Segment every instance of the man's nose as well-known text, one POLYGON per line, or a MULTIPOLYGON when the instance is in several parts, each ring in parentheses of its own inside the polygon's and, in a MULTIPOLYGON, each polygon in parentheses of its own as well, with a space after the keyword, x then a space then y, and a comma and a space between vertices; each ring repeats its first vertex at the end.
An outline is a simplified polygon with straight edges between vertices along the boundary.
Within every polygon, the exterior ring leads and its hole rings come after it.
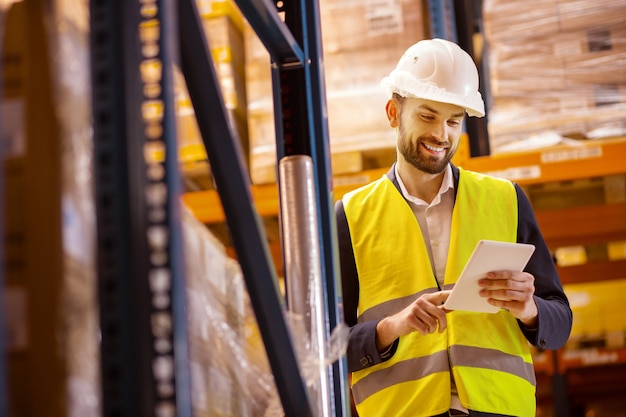
POLYGON ((430 132, 431 136, 440 141, 444 141, 447 136, 447 125, 444 123, 438 123, 433 125, 431 130, 430 132))

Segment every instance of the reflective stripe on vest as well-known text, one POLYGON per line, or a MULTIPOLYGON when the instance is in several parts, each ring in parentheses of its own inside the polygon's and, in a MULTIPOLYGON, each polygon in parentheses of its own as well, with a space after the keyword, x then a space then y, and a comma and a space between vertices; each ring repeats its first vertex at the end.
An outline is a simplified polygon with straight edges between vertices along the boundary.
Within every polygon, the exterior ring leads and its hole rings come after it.
MULTIPOLYGON (((449 395, 435 395, 450 392, 450 369, 451 365, 462 403, 468 408, 479 411, 513 415, 534 415, 534 373, 528 345, 515 320, 508 312, 502 311, 496 314, 484 314, 455 311, 448 314, 448 331, 423 336, 416 332, 401 338, 394 356, 387 361, 353 373, 352 388, 359 415, 363 417, 379 415, 407 416, 436 415, 449 409, 449 395)), ((385 176, 379 180, 344 196, 344 206, 350 230, 359 279, 359 321, 377 320, 400 311, 425 292, 439 291, 422 234, 411 208, 391 181, 385 176)), ((445 280, 446 287, 453 285, 479 239, 515 241, 517 232, 517 201, 514 188, 510 182, 461 170, 452 221, 450 245, 445 280)))

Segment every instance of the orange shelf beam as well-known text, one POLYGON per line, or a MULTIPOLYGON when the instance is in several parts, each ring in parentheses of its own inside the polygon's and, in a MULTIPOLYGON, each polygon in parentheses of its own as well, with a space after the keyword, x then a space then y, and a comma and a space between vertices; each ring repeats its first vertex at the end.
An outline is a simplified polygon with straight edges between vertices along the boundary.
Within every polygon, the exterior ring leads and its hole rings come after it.
POLYGON ((579 283, 603 281, 626 278, 626 260, 618 260, 610 261, 594 261, 579 265, 563 267, 557 267, 560 279, 563 284, 575 284, 579 283))
MULTIPOLYGON (((577 146, 566 145, 550 147, 532 151, 463 159, 460 164, 464 168, 508 178, 522 185, 597 177, 626 173, 626 163, 624 159, 626 152, 626 138, 617 138, 584 142, 577 146)), ((207 224, 223 222, 224 216, 217 192, 213 190, 185 193, 182 200, 199 220, 207 224)), ((388 168, 361 171, 355 174, 349 174, 335 177, 334 196, 335 200, 339 199, 347 192, 378 178, 386 172, 388 168)), ((260 216, 276 216, 278 212, 278 192, 276 184, 251 185, 251 192, 260 216)), ((542 227, 549 227, 549 221, 540 221, 542 227)), ((581 213, 574 210, 570 216, 577 216, 581 213)), ((548 219, 552 216, 545 213, 544 218, 548 219)), ((595 213, 597 208, 588 209, 595 213)), ((622 207, 615 209, 621 213, 622 207)), ((564 211, 555 216, 563 215, 564 211)))
POLYGON ((619 138, 580 142, 580 145, 561 145, 543 148, 538 150, 470 158, 462 162, 462 166, 467 169, 503 177, 524 185, 580 179, 626 173, 626 163, 624 159, 626 152, 626 138, 619 138))
MULTIPOLYGON (((204 191, 191 192, 183 194, 182 199, 184 203, 196 218, 201 222, 207 224, 221 223, 225 221, 225 217, 218 192, 215 190, 202 190, 204 191)), ((277 184, 273 184, 251 185, 250 189, 255 206, 260 216, 264 217, 277 216, 279 211, 279 196, 277 184)), ((379 178, 388 171, 388 168, 363 171, 357 174, 351 174, 339 176, 333 180, 337 183, 333 188, 334 202, 343 197, 344 194, 360 186, 379 178)))
POLYGON ((586 244, 601 243, 626 239, 626 203, 614 203, 616 204, 594 205, 548 210, 542 210, 535 213, 540 228, 548 246, 553 248, 557 247, 586 244))

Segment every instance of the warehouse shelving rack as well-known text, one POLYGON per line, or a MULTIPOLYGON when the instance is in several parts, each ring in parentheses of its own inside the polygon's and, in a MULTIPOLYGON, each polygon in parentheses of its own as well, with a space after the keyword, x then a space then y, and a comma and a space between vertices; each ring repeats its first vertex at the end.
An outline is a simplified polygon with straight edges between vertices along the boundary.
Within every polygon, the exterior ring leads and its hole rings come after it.
MULTIPOLYGON (((194 0, 167 1, 161 0, 136 2, 91 0, 91 40, 98 244, 98 265, 102 342, 103 401, 105 415, 144 415, 167 411, 183 416, 190 414, 189 376, 184 308, 184 274, 182 266, 180 215, 177 206, 179 173, 176 159, 172 63, 180 63, 233 243, 239 259, 285 413, 290 415, 310 415, 311 409, 283 315, 283 303, 276 289, 276 275, 266 245, 264 232, 254 205, 236 132, 230 126, 198 13, 194 0), (167 153, 163 163, 146 159, 143 152, 154 144, 164 144, 167 153), (172 320, 172 329, 148 325, 157 314, 172 320), (143 66, 156 68, 159 75, 151 80, 138 70, 143 66), (165 252, 165 263, 153 261, 165 252), (165 297, 173 302, 158 304, 165 297)), ((325 292, 326 333, 343 321, 338 304, 336 245, 333 209, 334 200, 329 151, 318 1, 235 0, 238 6, 271 55, 277 158, 302 154, 311 156, 314 166, 323 285, 325 292)), ((349 414, 345 358, 334 363, 329 374, 333 416, 349 414)), ((451 2, 445 2, 448 8, 430 10, 436 36, 451 37, 440 29, 452 27, 451 2)))
MULTIPOLYGON (((109 2, 91 0, 91 39, 98 246, 98 267, 102 341, 103 415, 191 415, 184 300, 184 275, 182 264, 177 157, 175 141, 172 64, 180 63, 223 206, 285 414, 289 416, 311 415, 311 406, 298 366, 285 320, 283 302, 277 290, 277 278, 267 250, 262 226, 254 209, 237 134, 229 124, 220 89, 194 0, 175 1, 109 2), (153 144, 164 144, 167 153, 163 163, 146 160, 143 152, 153 144), (151 79, 138 70, 144 66, 159 69, 151 79), (173 326, 155 326, 157 316, 173 326)), ((328 141, 319 31, 319 14, 317 1, 280 2, 241 0, 236 3, 271 54, 275 97, 278 155, 308 154, 314 159, 325 296, 327 332, 343 320, 339 314, 334 277, 336 272, 332 187, 329 174, 328 141)), ((340 416, 348 414, 345 362, 341 360, 332 365, 332 415, 340 416)))
MULTIPOLYGON (((177 173, 172 127, 173 123, 170 67, 163 64, 163 132, 162 139, 168 146, 164 177, 157 181, 146 176, 149 167, 143 159, 143 148, 130 140, 139 137, 146 143, 154 139, 145 137, 145 126, 140 109, 144 99, 138 72, 142 46, 136 41, 141 15, 136 2, 104 2, 92 0, 92 48, 94 55, 94 114, 99 175, 97 183, 100 230, 99 236, 103 346, 103 378, 105 415, 138 415, 159 403, 160 378, 145 360, 136 361, 138 351, 151 359, 156 355, 151 345, 157 335, 144 333, 154 308, 145 279, 151 267, 145 263, 151 249, 145 235, 150 226, 140 214, 149 211, 148 201, 138 201, 134 196, 142 196, 149 185, 167 188, 168 201, 162 207, 171 238, 167 246, 172 287, 174 332, 168 336, 176 355, 175 391, 166 398, 179 415, 189 415, 190 401, 184 388, 188 378, 181 294, 184 279, 180 264, 179 219, 176 211, 177 173), (145 294, 130 322, 130 293, 145 294), (130 242, 121 241, 129 229, 135 231, 130 242), (154 385, 145 388, 139 381, 152 380, 154 385), (123 36, 118 36, 118 27, 123 27, 123 36)), ((275 277, 258 216, 278 213, 279 195, 276 186, 249 186, 236 137, 227 121, 212 63, 193 1, 180 0, 178 10, 171 10, 171 3, 154 1, 158 10, 170 10, 158 15, 161 22, 160 58, 164 63, 175 61, 179 45, 172 42, 180 32, 181 63, 219 193, 210 190, 183 196, 199 220, 205 222, 228 221, 286 414, 300 415, 311 407, 299 373, 282 314, 283 304, 275 289, 275 277)), ((333 187, 329 164, 328 136, 326 127, 317 2, 238 0, 238 5, 272 55, 278 157, 307 153, 314 159, 320 224, 328 320, 328 330, 341 321, 337 301, 334 227, 331 207, 335 199, 361 183, 333 187), (285 16, 284 22, 278 18, 278 11, 285 16)), ((485 172, 517 168, 528 176, 514 179, 523 184, 623 173, 623 164, 619 159, 626 149, 624 140, 591 143, 575 150, 561 148, 562 153, 577 152, 569 161, 541 160, 542 151, 499 157, 472 158, 464 162, 464 167, 485 172), (537 168, 528 167, 540 166, 540 176, 527 175, 537 168), (579 158, 585 148, 590 158, 579 158)), ((623 238, 626 232, 614 219, 626 216, 624 203, 539 213, 537 218, 549 242, 574 242, 593 233, 594 239, 623 238), (571 224, 588 225, 589 229, 572 229, 571 224)), ((338 362, 331 373, 335 415, 346 415, 345 363, 338 362)), ((579 282, 589 276, 584 265, 561 272, 565 282, 579 282)), ((604 264, 608 278, 625 269, 624 260, 604 264)), ((380 176, 385 170, 367 172, 369 180, 380 176)), ((433 32, 433 36, 447 37, 445 32, 433 32)), ((481 138, 480 134, 470 134, 470 138, 481 138)))

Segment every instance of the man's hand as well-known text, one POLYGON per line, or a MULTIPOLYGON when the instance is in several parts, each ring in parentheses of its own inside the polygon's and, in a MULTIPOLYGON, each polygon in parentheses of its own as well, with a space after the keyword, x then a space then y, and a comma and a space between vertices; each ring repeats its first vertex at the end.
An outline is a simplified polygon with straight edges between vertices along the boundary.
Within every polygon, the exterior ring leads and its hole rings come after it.
POLYGON ((534 276, 526 272, 508 271, 494 271, 488 273, 486 278, 479 280, 478 283, 481 288, 480 293, 481 296, 487 298, 490 304, 507 310, 515 317, 528 327, 535 327, 537 323, 537 317, 538 313, 536 304, 533 297, 535 289, 534 284, 534 276))
POLYGON ((443 306, 451 291, 440 291, 435 293, 423 294, 417 299, 401 311, 380 321, 377 326, 377 347, 381 351, 393 343, 396 339, 400 337, 416 331, 424 335, 432 333, 439 329, 439 332, 443 332, 447 326, 446 311, 443 306))

